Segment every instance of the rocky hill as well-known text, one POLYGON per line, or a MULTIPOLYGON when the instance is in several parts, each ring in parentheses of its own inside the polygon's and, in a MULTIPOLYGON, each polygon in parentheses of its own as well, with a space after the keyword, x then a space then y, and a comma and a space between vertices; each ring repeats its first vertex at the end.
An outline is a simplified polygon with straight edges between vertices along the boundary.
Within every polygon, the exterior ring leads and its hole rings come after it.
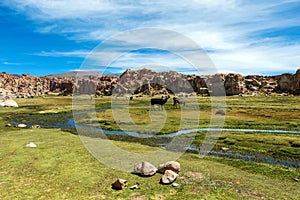
POLYGON ((142 69, 140 70, 126 70, 121 76, 113 75, 102 75, 97 73, 85 72, 74 72, 58 75, 53 75, 41 77, 31 76, 27 74, 20 75, 12 75, 4 72, 0 73, 0 95, 13 95, 19 97, 31 97, 38 96, 50 93, 58 93, 64 95, 69 95, 73 93, 78 94, 94 94, 98 95, 127 94, 148 94, 146 95, 181 93, 190 93, 194 92, 198 94, 217 95, 212 93, 212 88, 216 91, 224 86, 226 95, 233 95, 246 94, 250 95, 259 94, 269 94, 274 92, 279 93, 287 93, 296 95, 300 95, 300 69, 297 70, 296 74, 284 74, 276 76, 263 76, 255 75, 243 76, 239 74, 218 74, 207 76, 185 75, 174 71, 164 72, 155 72, 149 69, 142 69))

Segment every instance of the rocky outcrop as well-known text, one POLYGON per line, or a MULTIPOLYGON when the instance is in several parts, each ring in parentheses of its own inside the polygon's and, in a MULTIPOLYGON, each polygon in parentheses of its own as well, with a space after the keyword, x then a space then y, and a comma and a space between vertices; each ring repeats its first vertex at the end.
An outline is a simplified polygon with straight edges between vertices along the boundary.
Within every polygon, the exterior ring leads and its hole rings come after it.
POLYGON ((298 95, 300 94, 300 69, 298 69, 296 73, 297 74, 284 74, 279 77, 277 91, 284 92, 292 93, 298 95))
POLYGON ((41 77, 31 76, 27 74, 20 75, 11 75, 4 72, 0 74, 0 94, 4 95, 20 97, 32 97, 46 94, 52 92, 64 95, 79 94, 113 95, 128 95, 137 94, 156 95, 161 94, 165 95, 170 94, 181 94, 185 95, 191 93, 195 93, 199 95, 211 95, 215 96, 222 95, 237 95, 245 93, 264 93, 266 94, 274 92, 283 93, 300 94, 300 69, 297 70, 296 74, 284 74, 276 76, 265 76, 251 75, 243 77, 242 75, 233 73, 227 74, 218 74, 206 76, 186 75, 174 71, 164 72, 155 72, 149 69, 141 69, 139 70, 126 70, 121 76, 113 75, 103 75, 95 73, 86 73, 82 72, 79 74, 76 72, 69 73, 65 76, 61 75, 54 75, 41 77))
POLYGON ((235 74, 231 73, 225 76, 225 78, 224 85, 226 93, 226 95, 237 95, 241 94, 245 92, 245 88, 244 77, 242 75, 238 74, 235 74))
POLYGON ((15 95, 19 97, 31 97, 39 95, 42 95, 50 91, 50 80, 45 77, 41 77, 31 76, 27 74, 24 74, 20 76, 16 75, 11 75, 4 72, 3 71, 0 75, 0 86, 2 95, 15 95))

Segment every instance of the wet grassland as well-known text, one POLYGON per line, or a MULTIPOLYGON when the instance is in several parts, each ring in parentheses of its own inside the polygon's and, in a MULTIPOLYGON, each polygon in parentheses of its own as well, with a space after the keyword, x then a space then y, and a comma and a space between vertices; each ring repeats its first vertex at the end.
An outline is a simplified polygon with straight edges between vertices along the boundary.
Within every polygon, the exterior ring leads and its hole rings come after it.
POLYGON ((25 99, 16 99, 20 108, 0 108, 0 133, 1 137, 0 158, 1 171, 0 182, 0 199, 46 199, 157 199, 259 199, 263 198, 272 199, 299 199, 299 182, 300 176, 299 165, 286 165, 278 161, 300 162, 300 135, 276 133, 276 130, 293 131, 299 131, 300 119, 300 97, 295 96, 275 97, 226 97, 226 107, 214 107, 212 103, 218 101, 218 97, 214 100, 208 97, 197 97, 197 101, 186 98, 186 106, 182 108, 174 108, 171 99, 165 104, 163 112, 157 108, 151 111, 150 102, 150 97, 135 97, 132 102, 121 96, 111 107, 112 97, 102 97, 94 98, 76 105, 72 105, 72 97, 61 97, 47 96, 43 98, 25 99), (173 138, 165 136, 181 130, 200 128, 189 133, 178 136, 183 140, 193 138, 189 151, 181 156, 179 160, 182 170, 178 179, 179 187, 165 186, 158 184, 160 176, 145 178, 134 176, 128 173, 112 169, 99 162, 85 149, 76 133, 73 120, 74 113, 80 116, 76 122, 85 126, 99 127, 109 131, 118 131, 123 130, 140 134, 150 135, 149 138, 123 134, 112 134, 108 132, 107 136, 115 145, 129 152, 140 152, 153 151, 163 148, 173 138), (201 157, 198 153, 205 138, 210 133, 201 128, 220 128, 209 123, 213 119, 224 119, 223 128, 232 129, 238 129, 275 130, 275 132, 257 132, 235 131, 225 130, 220 132, 211 156, 201 157), (117 178, 123 178, 133 185, 138 181, 141 185, 141 189, 132 192, 129 188, 120 191, 113 191, 109 185, 117 178), (4 127, 8 123, 40 124, 42 129, 23 129, 12 127, 4 127), (35 142, 38 147, 33 149, 24 147, 28 142, 35 142), (225 116, 215 114, 220 108, 226 112, 225 116), (273 159, 275 163, 267 163, 258 158, 273 159), (236 155, 254 156, 254 159, 245 159, 236 155), (120 114, 128 111, 130 118, 124 118, 120 114), (200 119, 198 124, 187 122, 196 118, 200 119), (150 125, 156 123, 160 126, 157 130, 150 125), (183 114, 187 120, 181 123, 183 114))

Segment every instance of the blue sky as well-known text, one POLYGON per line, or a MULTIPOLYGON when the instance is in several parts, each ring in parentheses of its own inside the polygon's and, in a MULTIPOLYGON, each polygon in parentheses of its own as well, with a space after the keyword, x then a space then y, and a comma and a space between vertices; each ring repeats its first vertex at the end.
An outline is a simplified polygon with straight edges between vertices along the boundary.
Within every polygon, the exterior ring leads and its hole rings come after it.
MULTIPOLYGON (((101 0, 2 0, 0 4, 0 71, 17 74, 28 73, 34 75, 44 75, 67 72, 74 70, 82 70, 82 64, 86 58, 102 42, 124 31, 140 28, 159 28, 174 31, 192 40, 204 50, 216 67, 217 71, 222 73, 235 72, 245 74, 262 74, 266 75, 286 73, 295 73, 296 69, 300 67, 300 0, 292 0, 273 1, 267 0, 242 1, 236 0, 220 0, 216 1, 204 0, 175 1, 171 0, 145 0, 141 1, 101 0)), ((175 70, 185 73, 193 72, 192 66, 171 52, 140 49, 141 50, 133 50, 112 63, 107 73, 118 73, 127 68, 139 68, 145 66, 162 66, 167 69, 175 70)), ((103 57, 99 56, 93 63, 93 70, 103 68, 103 57)), ((155 41, 163 46, 161 38, 157 37, 146 36, 144 40, 155 41)), ((174 39, 174 43, 180 43, 180 41, 174 39)), ((116 50, 109 47, 109 51, 116 50)), ((146 49, 150 47, 146 45, 146 49)))

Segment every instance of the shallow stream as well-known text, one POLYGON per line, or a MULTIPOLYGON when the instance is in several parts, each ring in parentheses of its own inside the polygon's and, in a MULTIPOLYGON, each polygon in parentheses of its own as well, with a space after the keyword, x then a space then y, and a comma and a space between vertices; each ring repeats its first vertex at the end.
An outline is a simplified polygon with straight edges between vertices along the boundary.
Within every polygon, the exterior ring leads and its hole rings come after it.
MULTIPOLYGON (((108 135, 112 136, 116 139, 121 136, 125 140, 129 137, 131 141, 135 139, 140 140, 151 139, 152 144, 153 142, 160 146, 165 146, 167 141, 177 136, 184 135, 192 134, 198 131, 206 131, 204 132, 215 131, 242 132, 257 133, 280 134, 300 134, 300 131, 290 130, 272 130, 250 129, 217 128, 198 128, 185 130, 181 130, 173 133, 161 135, 143 134, 136 132, 129 132, 113 130, 106 130, 99 127, 95 127, 84 125, 79 125, 74 122, 73 115, 77 113, 68 113, 64 113, 41 115, 31 115, 22 117, 15 119, 14 124, 24 123, 29 126, 31 125, 38 124, 42 127, 47 128, 52 128, 73 129, 77 128, 91 130, 108 135)), ((300 160, 292 160, 275 158, 271 156, 257 153, 243 153, 229 149, 229 150, 225 152, 221 150, 213 150, 209 152, 204 153, 211 156, 223 157, 235 159, 240 159, 254 162, 258 162, 274 164, 289 167, 296 168, 300 168, 300 160)), ((198 147, 194 145, 191 145, 186 147, 187 150, 191 152, 198 153, 200 152, 198 147)), ((82 114, 81 112, 76 114, 82 114)), ((102 109, 101 111, 106 109, 102 109)))

